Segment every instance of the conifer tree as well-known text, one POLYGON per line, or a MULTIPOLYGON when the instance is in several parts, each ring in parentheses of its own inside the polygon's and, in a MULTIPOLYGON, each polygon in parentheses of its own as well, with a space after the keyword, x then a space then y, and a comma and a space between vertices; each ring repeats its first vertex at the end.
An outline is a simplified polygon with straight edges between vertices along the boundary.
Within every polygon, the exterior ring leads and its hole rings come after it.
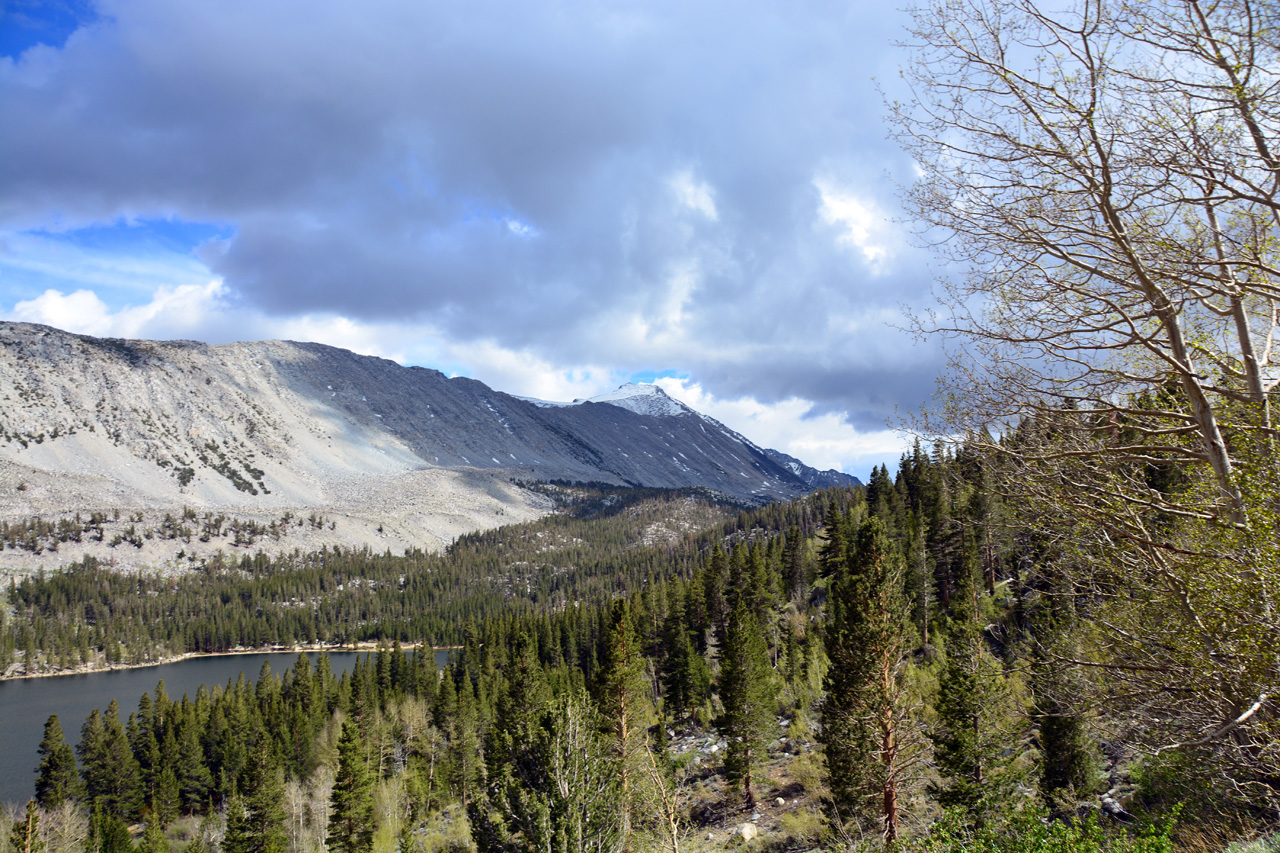
POLYGON ((133 849, 127 824, 118 817, 103 810, 99 802, 92 808, 89 824, 89 830, 85 845, 86 853, 132 853, 133 849))
POLYGON ((46 721, 43 738, 36 751, 40 758, 35 786, 35 801, 45 809, 56 808, 66 800, 76 796, 79 785, 79 780, 74 753, 66 741, 58 716, 53 713, 46 721))
MULTIPOLYGON (((536 733, 537 766, 528 768, 519 784, 492 784, 487 801, 475 801, 468 811, 474 841, 482 853, 522 853, 531 849, 555 853, 604 853, 621 849, 617 772, 603 738, 606 723, 583 691, 570 691, 549 704, 536 733)), ((510 765, 499 772, 510 774, 510 765)))
POLYGON ((1040 757, 1039 789, 1047 808, 1055 815, 1075 812, 1078 800, 1096 792, 1098 780, 1098 749, 1087 733, 1085 717, 1078 704, 1087 691, 1079 672, 1054 658, 1079 658, 1074 597, 1054 588, 1057 584, 1049 580, 1050 590, 1027 609, 1027 619, 1034 635, 1036 656, 1031 665, 1031 684, 1034 697, 1033 718, 1037 722, 1040 757))
POLYGON ((1074 685, 1077 696, 1084 692, 1065 675, 1042 667, 1035 677, 1035 716, 1038 721, 1038 737, 1041 755, 1039 787, 1046 805, 1052 812, 1061 813, 1074 810, 1077 800, 1095 791, 1096 757, 1097 749, 1088 736, 1083 717, 1062 698, 1074 685))
POLYGON ((808 563, 808 545, 798 525, 793 525, 786 531, 786 541, 782 559, 783 567, 784 598, 788 600, 799 598, 809 593, 810 571, 808 563))
POLYGON ((107 812, 121 818, 131 817, 137 810, 140 803, 139 768, 128 742, 124 728, 119 719, 118 703, 112 699, 104 716, 95 709, 83 727, 81 740, 77 748, 82 762, 86 794, 90 802, 100 801, 107 812))
POLYGON ((829 577, 837 575, 848 563, 851 536, 850 531, 851 517, 841 513, 837 505, 833 503, 828 506, 823 528, 822 540, 818 553, 818 560, 823 576, 829 577))
POLYGON ((719 691, 724 712, 715 722, 717 729, 726 739, 725 771, 731 785, 742 790, 748 804, 755 803, 754 769, 764 758, 768 732, 773 721, 773 712, 776 704, 772 674, 763 632, 748 597, 743 595, 730 617, 722 652, 719 691))
POLYGON ((936 763, 944 782, 931 788, 941 804, 962 809, 975 825, 981 825, 990 811, 1002 807, 1017 780, 1009 770, 1025 730, 1025 717, 1018 705, 1015 687, 1007 677, 1000 662, 990 652, 978 623, 976 565, 965 574, 957 597, 947 659, 941 673, 936 707, 938 723, 931 732, 936 763))
POLYGON ((12 826, 9 838, 10 847, 15 853, 43 853, 44 843, 40 836, 39 829, 39 815, 37 805, 34 799, 28 801, 26 808, 25 815, 15 820, 12 826))
POLYGON ((677 719, 683 716, 689 707, 705 701, 710 684, 710 676, 703 658, 696 650, 690 635, 685 598, 680 585, 673 584, 671 601, 664 630, 666 656, 662 673, 668 707, 666 713, 677 719))
POLYGON ((156 813, 162 825, 166 826, 177 817, 181 806, 181 794, 174 767, 171 763, 165 763, 155 780, 152 808, 156 813))
POLYGON ((244 799, 234 787, 225 804, 225 831, 221 846, 223 853, 253 853, 249 812, 244 799))
POLYGON ((753 607, 759 620, 763 623, 767 623, 769 612, 776 606, 781 584, 776 559, 776 552, 768 550, 758 543, 748 548, 745 575, 745 589, 749 591, 753 607))
POLYGON ((213 779, 206 764, 203 749, 200 743, 197 729, 198 723, 193 713, 189 719, 184 719, 178 741, 177 782, 181 806, 193 814, 200 808, 204 806, 213 787, 213 779))
POLYGON ((725 586, 727 582, 728 570, 728 560, 720 544, 716 543, 704 564, 703 581, 703 600, 709 625, 715 632, 717 640, 723 639, 724 621, 728 614, 725 586))
POLYGON ((499 695, 494 723, 489 732, 485 756, 488 784, 483 795, 468 803, 474 839, 483 850, 517 849, 522 845, 531 844, 541 831, 539 827, 548 820, 544 716, 549 697, 549 691, 531 635, 521 632, 517 637, 507 667, 506 683, 499 695))
POLYGON ((283 853, 286 845, 283 804, 283 783, 270 744, 263 737, 254 749, 245 768, 234 804, 228 804, 228 826, 224 849, 225 853, 283 853))
POLYGON ((645 662, 631 617, 626 599, 618 599, 612 607, 606 654, 601 678, 600 705, 606 728, 606 742, 618 776, 620 835, 624 850, 631 850, 635 805, 640 795, 638 790, 644 777, 646 740, 648 726, 653 722, 654 714, 644 673, 645 662))
MULTIPOLYGON (((146 821, 143 835, 137 848, 137 853, 169 853, 170 846, 164 832, 161 820, 154 806, 148 814, 146 821)), ((226 850, 230 853, 231 848, 227 847, 226 850)))
POLYGON ((375 829, 372 784, 365 762, 358 729, 351 721, 344 721, 338 745, 339 761, 335 776, 331 799, 331 814, 328 826, 327 847, 335 853, 368 853, 372 848, 372 841, 375 829))
POLYGON ((454 705, 456 712, 445 728, 449 738, 448 761, 448 777, 451 788, 465 807, 484 786, 485 770, 481 749, 479 712, 470 679, 464 677, 454 705))
POLYGON ((830 608, 827 649, 831 662, 825 681, 827 695, 823 703, 821 740, 825 750, 834 816, 839 822, 853 816, 878 818, 886 841, 897 839, 901 790, 916 760, 918 746, 908 722, 915 708, 905 678, 909 650, 906 605, 902 598, 902 561, 888 540, 883 523, 874 516, 861 525, 848 564, 836 577, 830 608))
POLYGON ((523 772, 526 765, 537 760, 529 752, 533 749, 534 731, 541 723, 541 715, 549 698, 549 691, 533 640, 527 633, 521 633, 516 639, 507 670, 506 681, 497 698, 494 723, 490 728, 487 755, 491 777, 502 763, 515 764, 519 772, 523 772))
POLYGON ((140 698, 137 713, 129 716, 126 732, 132 752, 140 770, 139 787, 144 798, 154 797, 154 788, 161 758, 160 744, 156 735, 155 708, 149 694, 144 693, 140 698))

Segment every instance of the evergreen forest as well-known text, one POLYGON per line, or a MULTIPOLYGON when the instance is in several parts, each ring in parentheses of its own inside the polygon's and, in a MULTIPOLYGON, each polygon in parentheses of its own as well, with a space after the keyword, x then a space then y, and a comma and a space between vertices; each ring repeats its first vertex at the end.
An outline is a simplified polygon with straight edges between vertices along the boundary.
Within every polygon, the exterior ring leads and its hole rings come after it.
MULTIPOLYGON (((1227 738, 1152 749, 1176 721, 1145 720, 1144 676, 1130 678, 1099 644, 1098 620, 1117 618, 1117 601, 1142 610, 1143 579, 1114 572, 1104 588, 1073 568, 1076 558, 1002 495, 1000 460, 981 451, 984 440, 910 452, 893 475, 879 467, 866 487, 823 491, 789 503, 740 510, 698 494, 556 484, 562 511, 543 520, 462 537, 443 555, 338 552, 212 562, 185 576, 118 575, 92 562, 11 585, 4 632, 8 660, 38 667, 159 659, 176 652, 315 641, 375 641, 379 648, 342 677, 301 655, 291 669, 171 698, 161 684, 131 707, 115 702, 82 721, 47 721, 33 799, 0 846, 11 851, 155 851, 714 850, 1217 850, 1263 833, 1277 817, 1275 775, 1251 739, 1227 738), (444 672, 407 645, 455 646, 444 672)), ((1239 725, 1256 739, 1265 716, 1239 725)))

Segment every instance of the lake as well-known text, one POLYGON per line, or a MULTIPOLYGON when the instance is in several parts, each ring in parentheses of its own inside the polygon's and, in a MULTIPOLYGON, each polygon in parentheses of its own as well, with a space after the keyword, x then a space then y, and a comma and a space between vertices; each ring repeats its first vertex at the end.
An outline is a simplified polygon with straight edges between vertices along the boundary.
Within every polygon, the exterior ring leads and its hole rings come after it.
MULTIPOLYGON (((26 803, 34 794, 35 770, 39 760, 36 750, 43 736, 44 725, 50 714, 58 714, 67 741, 73 748, 79 739, 81 726, 94 708, 104 709, 114 697, 120 704, 122 723, 135 710, 142 693, 151 693, 163 678, 167 695, 176 701, 186 694, 193 698, 200 686, 224 686, 243 672, 250 682, 255 682, 264 662, 270 663, 272 673, 279 677, 296 662, 297 652, 199 657, 150 667, 51 677, 0 681, 0 803, 26 803)), ((329 652, 330 666, 336 678, 352 667, 361 652, 329 652)), ((448 650, 435 651, 438 668, 447 663, 448 650)), ((307 652, 314 666, 319 653, 307 652)))

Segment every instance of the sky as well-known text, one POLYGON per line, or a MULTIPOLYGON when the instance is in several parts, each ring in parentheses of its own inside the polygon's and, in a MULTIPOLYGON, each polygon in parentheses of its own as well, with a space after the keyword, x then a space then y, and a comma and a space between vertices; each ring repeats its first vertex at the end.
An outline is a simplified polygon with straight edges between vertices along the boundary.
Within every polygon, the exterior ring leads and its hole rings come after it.
POLYGON ((896 97, 904 20, 882 3, 560 0, 541 2, 401 0, 218 0, 4 0, 0 5, 0 316, 100 336, 221 342, 275 338, 314 341, 475 378, 508 393, 560 401, 594 396, 627 381, 649 382, 764 445, 865 479, 873 464, 894 467, 908 440, 889 427, 928 398, 941 365, 940 349, 902 332, 904 306, 927 306, 934 274, 896 200, 916 170, 886 134, 884 97, 896 97))

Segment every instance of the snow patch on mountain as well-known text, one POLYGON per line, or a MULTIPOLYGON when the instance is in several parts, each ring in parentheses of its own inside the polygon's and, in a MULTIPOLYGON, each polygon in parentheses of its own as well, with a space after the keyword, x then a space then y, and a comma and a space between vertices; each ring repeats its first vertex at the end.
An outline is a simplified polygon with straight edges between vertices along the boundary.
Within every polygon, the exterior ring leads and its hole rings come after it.
POLYGON ((627 383, 614 390, 586 399, 576 399, 571 402, 550 401, 532 397, 518 396, 516 398, 544 409, 578 406, 587 403, 601 403, 620 407, 639 415, 661 417, 674 417, 695 414, 719 426, 718 422, 713 421, 666 394, 659 386, 641 383, 627 383))
POLYGON ((636 383, 627 383, 612 391, 591 398, 585 402, 604 403, 620 407, 641 415, 654 416, 678 416, 694 413, 688 407, 667 395, 661 388, 655 385, 636 383))
POLYGON ((538 398, 516 395, 510 395, 514 398, 531 404, 539 408, 561 408, 573 405, 572 403, 559 402, 543 400, 538 398))

